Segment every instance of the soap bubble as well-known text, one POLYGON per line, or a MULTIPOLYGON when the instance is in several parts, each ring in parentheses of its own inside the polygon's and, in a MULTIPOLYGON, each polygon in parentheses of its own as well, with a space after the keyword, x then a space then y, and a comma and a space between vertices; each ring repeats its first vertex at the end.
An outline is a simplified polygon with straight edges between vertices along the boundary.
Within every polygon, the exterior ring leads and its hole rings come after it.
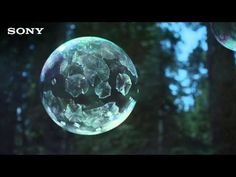
POLYGON ((231 50, 236 51, 236 23, 234 22, 213 22, 215 23, 211 23, 211 27, 214 35, 218 42, 224 46, 225 47, 231 50))
POLYGON ((137 87, 138 75, 135 67, 128 55, 119 47, 110 41, 97 37, 80 37, 69 41, 61 45, 53 51, 43 66, 40 77, 41 95, 43 106, 53 121, 62 128, 72 133, 86 135, 94 135, 109 131, 122 123, 130 114, 134 108, 136 103, 137 87))

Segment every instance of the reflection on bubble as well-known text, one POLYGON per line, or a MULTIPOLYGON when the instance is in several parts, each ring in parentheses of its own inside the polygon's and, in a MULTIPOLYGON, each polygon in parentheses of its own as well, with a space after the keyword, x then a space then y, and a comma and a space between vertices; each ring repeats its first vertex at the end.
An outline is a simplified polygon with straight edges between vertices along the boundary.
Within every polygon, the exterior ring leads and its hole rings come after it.
POLYGON ((214 35, 218 42, 224 46, 225 47, 231 50, 236 51, 236 22, 213 22, 215 23, 211 23, 211 27, 214 35))

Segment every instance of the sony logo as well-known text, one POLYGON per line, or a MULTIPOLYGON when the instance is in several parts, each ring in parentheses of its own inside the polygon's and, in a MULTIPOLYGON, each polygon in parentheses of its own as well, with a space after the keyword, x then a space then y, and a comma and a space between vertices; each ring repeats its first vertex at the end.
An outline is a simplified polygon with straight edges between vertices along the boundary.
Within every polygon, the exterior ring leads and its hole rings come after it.
POLYGON ((44 28, 25 28, 21 27, 17 28, 10 27, 9 29, 8 27, 7 34, 10 35, 16 35, 14 34, 23 35, 34 34, 41 35, 44 28))

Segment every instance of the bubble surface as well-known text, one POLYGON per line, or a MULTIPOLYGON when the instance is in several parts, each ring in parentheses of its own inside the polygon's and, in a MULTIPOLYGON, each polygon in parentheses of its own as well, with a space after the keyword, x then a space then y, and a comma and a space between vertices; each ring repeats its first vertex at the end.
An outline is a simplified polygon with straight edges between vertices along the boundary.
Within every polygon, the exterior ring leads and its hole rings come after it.
POLYGON ((109 131, 122 123, 130 114, 135 106, 136 102, 138 75, 135 67, 129 56, 118 46, 112 42, 102 38, 96 37, 81 37, 70 40, 61 45, 56 49, 52 53, 46 61, 42 69, 40 77, 41 95, 42 103, 49 116, 55 123, 64 129, 75 134, 90 135, 94 135, 109 131))
POLYGON ((211 27, 214 35, 218 42, 222 45, 228 49, 235 51, 236 51, 236 22, 213 22, 215 23, 211 23, 211 27))

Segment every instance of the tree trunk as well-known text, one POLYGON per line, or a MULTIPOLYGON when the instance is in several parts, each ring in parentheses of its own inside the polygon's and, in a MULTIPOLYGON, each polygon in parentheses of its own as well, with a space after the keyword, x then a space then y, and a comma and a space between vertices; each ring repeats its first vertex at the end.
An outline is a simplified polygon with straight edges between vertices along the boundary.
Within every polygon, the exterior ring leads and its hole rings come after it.
MULTIPOLYGON (((1 140, 0 149, 0 154, 14 154, 15 136, 16 120, 14 112, 16 111, 12 110, 10 105, 0 101, 1 108, 0 111, 0 119, 1 117, 0 124, 0 142, 1 140)), ((5 101, 4 97, 0 97, 4 100, 5 101)))
POLYGON ((236 153, 236 113, 235 74, 235 68, 233 52, 227 49, 217 42, 212 33, 209 25, 208 28, 208 51, 207 62, 209 81, 209 115, 211 120, 212 130, 212 144, 216 151, 215 153, 227 154, 230 153, 236 153))

